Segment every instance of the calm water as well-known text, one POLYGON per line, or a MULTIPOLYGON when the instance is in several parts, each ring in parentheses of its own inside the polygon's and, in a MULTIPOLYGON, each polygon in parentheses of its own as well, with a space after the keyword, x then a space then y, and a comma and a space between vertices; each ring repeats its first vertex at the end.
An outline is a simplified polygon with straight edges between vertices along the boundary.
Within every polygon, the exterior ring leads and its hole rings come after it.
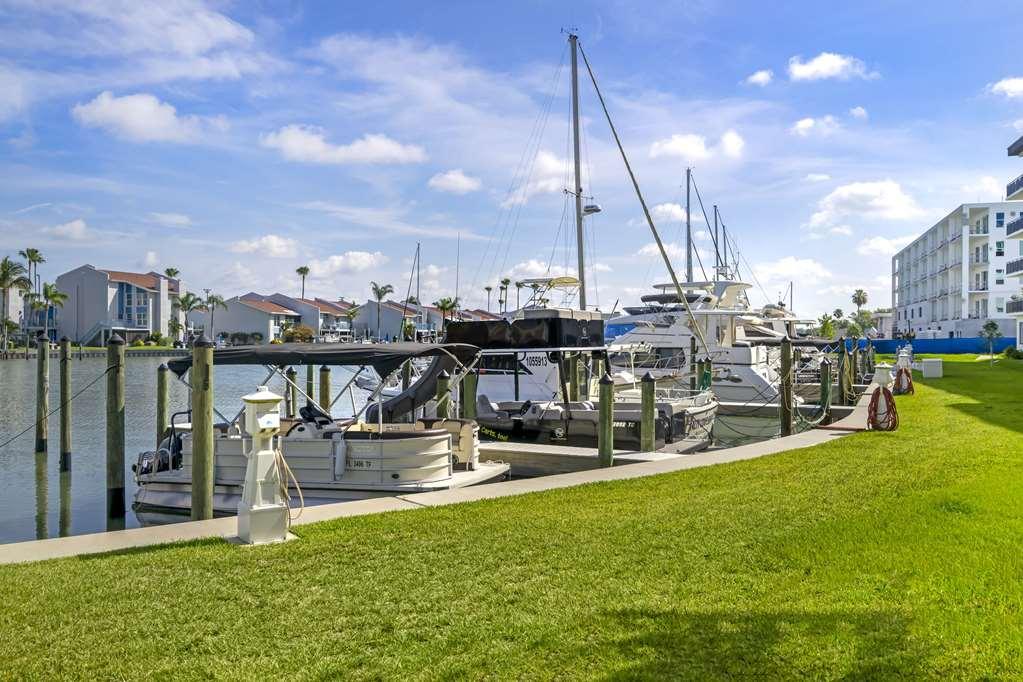
MULTIPOLYGON (((106 382, 104 377, 72 402, 72 464, 70 474, 59 473, 59 413, 49 417, 49 454, 34 455, 34 428, 0 451, 0 543, 106 531, 105 406, 106 382)), ((139 451, 155 448, 155 388, 157 367, 166 359, 155 357, 128 358, 126 370, 126 442, 125 465, 126 503, 130 506, 136 488, 131 468, 139 451)), ((35 394, 36 360, 0 361, 0 382, 5 398, 0 405, 0 444, 35 422, 35 394)), ((217 366, 214 372, 216 409, 230 420, 241 407, 240 397, 252 391, 263 381, 268 371, 258 366, 217 366)), ((72 361, 72 394, 103 372, 106 366, 106 358, 86 358, 72 361)), ((170 384, 170 412, 188 409, 188 395, 186 386, 172 377, 170 384)), ((50 410, 59 406, 59 360, 50 358, 50 410)), ((337 392, 351 375, 345 368, 332 368, 332 388, 337 392)), ((351 403, 347 396, 339 400, 333 413, 337 416, 351 414, 351 403)), ((276 376, 268 384, 277 394, 283 394, 284 381, 276 376)), ((130 507, 123 527, 137 527, 139 523, 130 507)), ((357 404, 360 408, 367 394, 356 388, 357 404)), ((304 388, 305 370, 299 367, 298 384, 304 388)))

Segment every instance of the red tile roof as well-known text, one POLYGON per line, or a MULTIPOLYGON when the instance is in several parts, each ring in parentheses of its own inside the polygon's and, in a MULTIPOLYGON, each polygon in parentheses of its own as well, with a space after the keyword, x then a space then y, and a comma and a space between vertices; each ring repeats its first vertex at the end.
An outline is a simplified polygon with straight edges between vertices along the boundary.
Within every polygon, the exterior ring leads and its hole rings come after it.
POLYGON ((343 301, 333 302, 318 298, 313 300, 299 299, 318 307, 321 312, 325 312, 336 315, 344 315, 353 305, 343 301))
POLYGON ((260 311, 271 314, 278 314, 294 316, 299 316, 299 314, 287 308, 267 300, 263 300, 252 297, 240 297, 239 301, 246 305, 260 311))
MULTIPOLYGON (((99 271, 107 274, 110 281, 128 283, 134 286, 156 292, 159 288, 159 280, 164 277, 155 272, 145 273, 139 273, 111 270, 99 269, 99 271)), ((168 282, 168 289, 170 293, 178 293, 179 287, 179 280, 167 278, 168 282)))

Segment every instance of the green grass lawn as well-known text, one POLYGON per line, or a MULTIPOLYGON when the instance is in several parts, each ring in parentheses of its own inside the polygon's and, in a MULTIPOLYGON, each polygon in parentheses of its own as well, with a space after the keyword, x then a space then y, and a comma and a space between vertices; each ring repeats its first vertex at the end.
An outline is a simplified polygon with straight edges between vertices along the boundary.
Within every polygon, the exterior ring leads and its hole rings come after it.
POLYGON ((946 357, 945 379, 917 383, 917 394, 898 398, 902 427, 896 433, 860 433, 820 446, 746 462, 499 500, 341 520, 298 528, 299 542, 248 549, 211 541, 120 554, 0 568, 0 677, 179 678, 536 678, 897 677, 1018 678, 1023 676, 1023 363, 1001 360, 993 369, 968 357, 946 357))

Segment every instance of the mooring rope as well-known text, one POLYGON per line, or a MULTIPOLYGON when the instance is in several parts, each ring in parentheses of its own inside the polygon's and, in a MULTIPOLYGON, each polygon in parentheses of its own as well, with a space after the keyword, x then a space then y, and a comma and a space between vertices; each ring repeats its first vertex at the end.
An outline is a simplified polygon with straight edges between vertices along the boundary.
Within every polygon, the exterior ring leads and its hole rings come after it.
MULTIPOLYGON (((117 365, 112 365, 76 392, 70 397, 48 413, 44 419, 48 419, 69 404, 106 375, 112 370, 117 368, 117 365)), ((4 448, 39 425, 44 420, 39 418, 22 431, 0 444, 0 449, 4 448)))

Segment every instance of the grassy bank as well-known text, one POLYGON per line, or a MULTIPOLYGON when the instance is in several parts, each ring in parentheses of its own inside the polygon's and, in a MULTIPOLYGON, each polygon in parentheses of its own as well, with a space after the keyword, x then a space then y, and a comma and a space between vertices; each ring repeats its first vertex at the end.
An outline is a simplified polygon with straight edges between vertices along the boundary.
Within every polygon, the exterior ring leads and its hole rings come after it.
POLYGON ((861 433, 821 446, 741 463, 500 500, 337 521, 298 528, 302 540, 274 547, 238 548, 216 541, 0 569, 0 654, 5 676, 300 678, 453 677, 821 677, 1020 677, 1023 666, 1023 436, 1020 431, 1023 363, 1002 360, 994 369, 961 356, 945 362, 946 377, 898 401, 903 427, 896 433, 861 433))

